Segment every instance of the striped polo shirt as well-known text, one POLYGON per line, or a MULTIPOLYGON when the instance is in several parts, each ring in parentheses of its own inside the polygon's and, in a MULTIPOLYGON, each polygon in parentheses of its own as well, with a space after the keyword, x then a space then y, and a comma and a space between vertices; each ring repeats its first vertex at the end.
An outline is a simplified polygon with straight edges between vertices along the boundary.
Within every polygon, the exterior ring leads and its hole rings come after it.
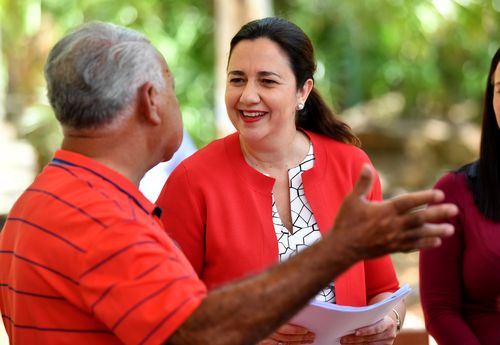
POLYGON ((164 231, 158 219, 159 210, 145 198, 131 181, 107 167, 89 158, 69 151, 59 150, 51 161, 14 205, 0 234, 0 308, 4 324, 12 344, 159 344, 166 340, 199 305, 206 294, 206 289, 184 256, 164 231))

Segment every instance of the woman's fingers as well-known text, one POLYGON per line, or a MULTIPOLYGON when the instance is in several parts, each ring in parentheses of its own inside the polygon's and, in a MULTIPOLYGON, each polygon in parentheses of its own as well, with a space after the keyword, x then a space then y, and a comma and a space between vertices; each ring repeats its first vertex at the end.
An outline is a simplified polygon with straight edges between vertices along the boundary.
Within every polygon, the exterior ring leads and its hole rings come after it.
POLYGON ((268 338, 260 342, 259 345, 289 344, 291 345, 294 344, 309 344, 314 342, 315 337, 314 333, 310 332, 307 328, 291 324, 284 324, 279 328, 268 338))

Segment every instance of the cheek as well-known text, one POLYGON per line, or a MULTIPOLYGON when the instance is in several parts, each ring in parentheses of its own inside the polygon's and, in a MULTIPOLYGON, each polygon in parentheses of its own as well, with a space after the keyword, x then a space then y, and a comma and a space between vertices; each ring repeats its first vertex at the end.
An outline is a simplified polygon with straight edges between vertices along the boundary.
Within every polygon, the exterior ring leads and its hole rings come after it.
POLYGON ((225 95, 225 103, 228 111, 232 110, 232 109, 236 108, 238 103, 239 97, 238 93, 233 90, 226 90, 225 95))

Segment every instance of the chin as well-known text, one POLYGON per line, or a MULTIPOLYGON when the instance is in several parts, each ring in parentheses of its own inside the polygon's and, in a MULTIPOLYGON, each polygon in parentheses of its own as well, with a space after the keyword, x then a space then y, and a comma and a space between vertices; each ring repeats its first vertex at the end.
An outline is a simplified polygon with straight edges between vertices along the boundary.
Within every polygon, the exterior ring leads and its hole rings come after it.
POLYGON ((170 160, 180 147, 182 143, 182 135, 182 131, 180 131, 181 134, 176 137, 178 138, 170 138, 166 144, 163 148, 163 154, 161 160, 163 162, 170 160))
POLYGON ((165 154, 160 161, 161 162, 166 162, 170 160, 170 158, 171 160, 175 152, 172 153, 168 154, 165 154))
POLYGON ((177 151, 178 150, 180 146, 180 141, 178 144, 171 147, 168 147, 164 152, 163 156, 161 160, 162 162, 169 161, 177 151))

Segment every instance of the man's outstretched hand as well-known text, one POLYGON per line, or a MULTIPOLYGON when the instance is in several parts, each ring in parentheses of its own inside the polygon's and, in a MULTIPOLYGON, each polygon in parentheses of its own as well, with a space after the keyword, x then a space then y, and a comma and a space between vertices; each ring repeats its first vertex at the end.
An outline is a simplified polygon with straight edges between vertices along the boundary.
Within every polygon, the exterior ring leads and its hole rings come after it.
POLYGON ((346 249, 346 253, 350 255, 354 254, 356 260, 367 259, 394 252, 407 252, 424 248, 440 246, 441 238, 453 235, 454 229, 451 224, 443 223, 458 213, 458 208, 452 204, 426 205, 442 201, 444 197, 443 191, 431 190, 409 193, 384 201, 368 201, 365 196, 370 192, 374 178, 371 168, 365 165, 352 192, 344 201, 337 216, 331 237, 346 249))

